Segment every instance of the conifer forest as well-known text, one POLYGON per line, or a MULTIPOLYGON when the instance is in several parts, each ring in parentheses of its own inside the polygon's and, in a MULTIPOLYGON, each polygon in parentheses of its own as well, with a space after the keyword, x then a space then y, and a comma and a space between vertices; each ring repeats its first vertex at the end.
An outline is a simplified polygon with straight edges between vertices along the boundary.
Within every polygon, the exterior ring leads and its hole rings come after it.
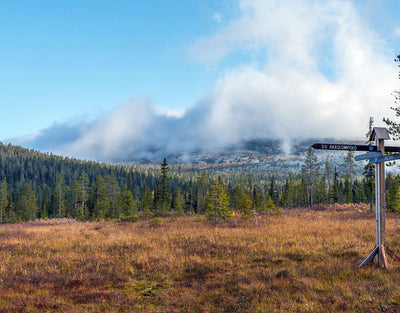
MULTIPOLYGON (((178 165, 169 165, 166 159, 158 166, 145 166, 111 165, 68 158, 42 153, 11 145, 0 145, 0 223, 12 223, 33 220, 40 218, 53 218, 68 217, 82 220, 105 219, 133 220, 143 217, 161 217, 188 213, 205 215, 209 220, 217 221, 239 214, 246 219, 255 214, 278 213, 282 208, 286 209, 336 203, 373 203, 374 187, 374 167, 366 165, 362 176, 355 174, 353 153, 349 152, 344 161, 341 174, 327 162, 321 165, 314 151, 310 148, 305 156, 301 171, 296 173, 252 172, 234 172, 222 173, 183 169, 178 165)), ((387 199, 387 209, 391 211, 400 211, 400 180, 398 175, 387 175, 386 181, 387 199)))

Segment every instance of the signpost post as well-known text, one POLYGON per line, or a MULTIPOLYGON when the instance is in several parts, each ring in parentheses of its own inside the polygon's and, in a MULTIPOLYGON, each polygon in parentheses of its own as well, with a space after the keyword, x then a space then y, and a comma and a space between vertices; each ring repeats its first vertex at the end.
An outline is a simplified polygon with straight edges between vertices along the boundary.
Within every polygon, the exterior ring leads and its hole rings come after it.
POLYGON ((387 268, 387 263, 386 252, 393 258, 400 262, 400 258, 393 253, 385 244, 386 227, 385 218, 386 205, 385 202, 385 162, 400 159, 400 153, 389 155, 383 154, 386 152, 400 152, 400 147, 384 146, 384 140, 391 139, 386 129, 382 127, 374 127, 370 137, 370 141, 375 141, 375 146, 369 145, 334 144, 330 143, 317 143, 311 146, 315 149, 330 150, 365 151, 370 152, 362 155, 355 156, 355 161, 364 160, 369 160, 369 164, 376 163, 375 178, 376 210, 376 245, 372 251, 364 261, 360 264, 359 268, 372 261, 378 254, 377 263, 380 268, 381 267, 387 268))

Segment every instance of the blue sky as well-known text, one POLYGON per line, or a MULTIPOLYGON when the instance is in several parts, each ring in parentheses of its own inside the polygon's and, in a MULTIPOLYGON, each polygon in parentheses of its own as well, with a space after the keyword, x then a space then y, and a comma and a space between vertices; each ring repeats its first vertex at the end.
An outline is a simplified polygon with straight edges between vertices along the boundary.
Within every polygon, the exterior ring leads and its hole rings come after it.
POLYGON ((0 138, 19 136, 50 126, 54 121, 64 121, 85 116, 89 118, 116 107, 131 97, 150 97, 155 104, 166 108, 177 109, 190 106, 211 83, 214 78, 210 70, 189 59, 186 52, 187 47, 199 36, 207 33, 218 25, 212 14, 220 10, 230 10, 224 4, 211 1, 121 1, 0 1, 0 36, 3 47, 0 51, 0 82, 1 86, 0 99, 3 109, 0 138))
POLYGON ((164 153, 183 152, 200 147, 213 148, 257 137, 276 137, 291 140, 297 135, 308 137, 312 135, 345 137, 347 133, 363 133, 369 116, 375 116, 377 121, 388 115, 393 102, 390 94, 393 89, 400 89, 393 58, 400 50, 400 1, 350 1, 329 0, 325 1, 213 0, 86 1, 0 0, 0 100, 2 111, 0 119, 0 140, 13 142, 37 149, 87 158, 110 159, 123 146, 132 145, 132 154, 145 149, 143 141, 158 143, 170 137, 178 137, 159 148, 164 153), (328 123, 338 127, 325 127, 328 123))

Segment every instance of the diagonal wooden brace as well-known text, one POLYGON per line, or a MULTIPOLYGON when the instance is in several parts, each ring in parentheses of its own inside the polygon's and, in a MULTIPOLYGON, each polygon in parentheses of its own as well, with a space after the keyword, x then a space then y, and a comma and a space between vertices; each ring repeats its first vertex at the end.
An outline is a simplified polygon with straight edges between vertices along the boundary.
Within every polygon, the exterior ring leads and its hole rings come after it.
POLYGON ((379 250, 379 246, 376 246, 368 256, 359 266, 359 268, 360 268, 364 265, 369 263, 373 261, 374 257, 378 254, 379 250))

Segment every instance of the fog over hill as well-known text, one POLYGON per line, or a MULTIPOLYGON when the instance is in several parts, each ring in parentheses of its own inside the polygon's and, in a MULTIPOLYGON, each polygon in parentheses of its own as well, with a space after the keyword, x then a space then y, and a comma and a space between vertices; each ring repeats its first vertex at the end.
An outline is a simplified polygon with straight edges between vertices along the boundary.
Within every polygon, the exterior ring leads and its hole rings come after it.
MULTIPOLYGON (((309 147, 316 142, 349 143, 362 143, 359 141, 351 141, 345 140, 340 141, 333 139, 297 139, 292 141, 275 139, 255 139, 232 144, 211 149, 181 150, 166 150, 164 146, 160 146, 148 144, 143 152, 129 154, 128 149, 126 153, 107 161, 116 164, 147 165, 157 166, 161 164, 163 157, 167 158, 168 163, 172 165, 180 165, 187 169, 200 170, 205 169, 219 172, 234 171, 253 171, 276 172, 284 173, 301 171, 305 161, 305 156, 309 147)), ((334 169, 336 167, 340 174, 344 171, 344 163, 345 151, 320 151, 315 151, 322 168, 327 160, 334 169)), ((356 172, 361 173, 365 162, 358 162, 355 167, 356 172)))
POLYGON ((347 120, 347 125, 337 124, 332 128, 326 120, 327 128, 304 118, 299 118, 297 122, 298 129, 283 118, 281 122, 269 120, 273 118, 266 113, 260 114, 254 107, 254 112, 243 112, 244 110, 251 111, 251 107, 228 110, 233 117, 228 120, 226 111, 219 114, 215 113, 215 109, 206 103, 197 106, 180 116, 174 115, 157 114, 148 101, 136 101, 123 105, 116 110, 95 120, 72 123, 57 124, 29 136, 12 139, 12 143, 42 151, 85 159, 117 163, 125 162, 138 164, 143 163, 159 164, 164 157, 171 163, 214 164, 231 164, 255 167, 259 167, 263 164, 275 164, 277 156, 289 163, 293 163, 290 167, 295 169, 300 156, 304 155, 308 147, 315 142, 326 141, 330 132, 344 135, 348 130, 350 134, 358 134, 358 139, 329 139, 329 141, 350 143, 363 141, 363 131, 351 131, 355 124, 347 120), (220 120, 213 115, 220 115, 220 120))

